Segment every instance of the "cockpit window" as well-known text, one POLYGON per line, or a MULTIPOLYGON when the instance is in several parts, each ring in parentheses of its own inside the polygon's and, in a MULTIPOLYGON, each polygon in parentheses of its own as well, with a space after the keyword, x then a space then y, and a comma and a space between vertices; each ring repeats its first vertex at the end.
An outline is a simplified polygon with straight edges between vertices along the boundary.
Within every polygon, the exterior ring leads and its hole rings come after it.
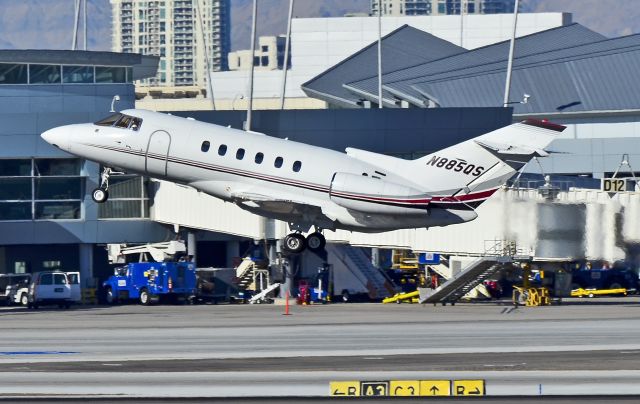
POLYGON ((122 114, 118 113, 116 113, 94 123, 95 125, 102 126, 113 126, 114 123, 121 117, 122 117, 122 114))
POLYGON ((101 126, 114 127, 126 129, 130 129, 134 131, 138 131, 142 123, 142 119, 126 115, 119 113, 117 113, 110 116, 99 121, 95 122, 95 125, 101 126))

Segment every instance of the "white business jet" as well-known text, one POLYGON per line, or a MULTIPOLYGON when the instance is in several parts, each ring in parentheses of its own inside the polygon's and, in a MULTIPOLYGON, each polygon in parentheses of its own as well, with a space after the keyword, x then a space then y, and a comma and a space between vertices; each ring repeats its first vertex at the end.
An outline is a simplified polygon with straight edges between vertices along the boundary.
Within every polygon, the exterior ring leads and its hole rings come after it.
POLYGON ((98 204, 107 201, 109 176, 117 169, 187 185, 259 215, 288 222, 292 233, 285 237, 285 249, 298 253, 306 247, 316 251, 324 247, 323 229, 341 229, 364 232, 380 232, 399 229, 443 226, 471 221, 478 216, 474 209, 488 198, 532 157, 549 155, 544 149, 564 127, 544 121, 528 120, 502 128, 415 160, 406 160, 348 147, 345 153, 291 141, 155 112, 133 109, 117 113, 97 122, 63 126, 49 130, 41 135, 47 142, 74 155, 100 163, 105 167, 100 187, 93 192, 93 198, 98 204), (302 234, 312 228, 316 230, 305 238, 302 234))

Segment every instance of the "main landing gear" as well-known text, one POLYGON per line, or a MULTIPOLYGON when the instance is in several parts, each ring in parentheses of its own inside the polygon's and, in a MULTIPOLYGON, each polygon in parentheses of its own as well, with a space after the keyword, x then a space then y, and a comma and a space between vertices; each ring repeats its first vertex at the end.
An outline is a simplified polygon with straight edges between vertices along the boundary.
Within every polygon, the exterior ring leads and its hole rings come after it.
POLYGON ((92 198, 95 202, 100 204, 106 202, 109 196, 108 190, 109 186, 109 179, 110 175, 115 174, 123 174, 125 173, 113 171, 110 167, 104 167, 103 171, 100 175, 100 179, 101 179, 99 188, 94 189, 92 193, 92 198))
POLYGON ((322 250, 326 244, 326 240, 319 229, 315 232, 310 234, 305 238, 301 233, 296 232, 288 234, 284 239, 283 248, 290 253, 300 253, 306 248, 314 252, 322 250))

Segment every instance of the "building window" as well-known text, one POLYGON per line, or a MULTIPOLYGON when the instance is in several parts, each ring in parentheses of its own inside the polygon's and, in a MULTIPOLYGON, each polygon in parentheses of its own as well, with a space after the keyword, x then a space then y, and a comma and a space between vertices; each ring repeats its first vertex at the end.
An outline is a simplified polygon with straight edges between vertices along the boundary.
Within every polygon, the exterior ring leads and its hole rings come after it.
POLYGON ((80 174, 80 159, 12 159, 10 160, 0 160, 0 220, 39 220, 81 219, 81 202, 83 195, 84 179, 80 174))
POLYGON ((292 168, 294 172, 299 172, 301 169, 302 164, 301 161, 295 161, 293 164, 292 168))
POLYGON ((95 71, 95 83, 126 83, 126 69, 123 67, 108 67, 96 66, 95 71))
POLYGON ((261 66, 269 66, 269 57, 267 56, 262 56, 261 59, 261 66))
POLYGON ((149 217, 149 199, 147 190, 148 184, 148 180, 143 177, 135 175, 119 175, 110 177, 109 192, 109 198, 105 203, 99 204, 99 210, 98 215, 100 219, 137 219, 149 217))
POLYGON ((201 146, 201 151, 204 152, 208 152, 208 151, 210 147, 210 142, 208 141, 204 141, 201 146))
POLYGON ((261 46, 262 52, 268 52, 269 48, 267 45, 263 45, 261 46))
POLYGON ((29 75, 31 84, 57 84, 61 83, 61 65, 40 65, 30 64, 29 67, 29 75))
POLYGON ((94 67, 90 66, 63 66, 63 83, 94 83, 94 67))
POLYGON ((261 164, 264 158, 264 154, 260 152, 258 152, 255 156, 255 163, 257 164, 261 164))
POLYGON ((227 146, 223 144, 222 144, 219 146, 218 153, 220 156, 224 156, 226 154, 227 150, 227 146))
POLYGON ((277 157, 275 160, 274 165, 277 169, 278 168, 282 167, 283 163, 283 158, 281 157, 277 157))
POLYGON ((28 75, 27 71, 28 65, 24 64, 10 64, 0 63, 0 84, 27 84, 28 80, 28 75))

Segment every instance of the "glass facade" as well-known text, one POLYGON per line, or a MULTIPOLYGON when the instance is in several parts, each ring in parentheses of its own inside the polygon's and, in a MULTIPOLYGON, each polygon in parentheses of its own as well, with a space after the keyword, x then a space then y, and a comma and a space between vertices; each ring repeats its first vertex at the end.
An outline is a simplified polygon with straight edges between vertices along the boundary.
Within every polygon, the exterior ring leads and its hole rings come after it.
POLYGON ((37 158, 35 159, 6 159, 0 160, 0 220, 67 220, 81 219, 81 201, 83 197, 85 178, 81 176, 81 165, 79 159, 53 159, 37 158))
POLYGON ((20 64, 0 63, 0 85, 19 84, 98 84, 133 83, 133 69, 129 67, 109 66, 55 65, 33 64, 20 64))
POLYGON ((142 177, 134 175, 115 175, 110 177, 109 184, 109 198, 105 203, 99 204, 99 210, 98 217, 101 219, 137 219, 149 217, 149 199, 147 190, 148 180, 142 177))

